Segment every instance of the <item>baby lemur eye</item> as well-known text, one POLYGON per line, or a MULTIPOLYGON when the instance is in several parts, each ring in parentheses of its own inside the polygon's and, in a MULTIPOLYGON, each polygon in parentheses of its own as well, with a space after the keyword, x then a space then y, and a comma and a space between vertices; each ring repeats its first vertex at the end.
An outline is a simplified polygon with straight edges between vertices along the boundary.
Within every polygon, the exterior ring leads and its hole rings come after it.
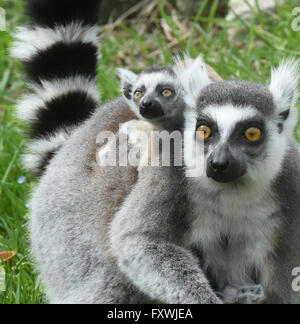
POLYGON ((262 137, 262 133, 261 129, 254 127, 250 127, 252 128, 247 129, 245 133, 246 138, 251 142, 256 142, 262 137))
POLYGON ((200 138, 204 139, 204 140, 209 138, 212 134, 212 132, 211 128, 205 125, 201 125, 201 126, 197 128, 197 134, 200 138))
POLYGON ((142 92, 140 91, 135 91, 134 95, 134 99, 138 100, 139 99, 142 97, 142 92))
POLYGON ((162 95, 165 97, 171 97, 173 95, 173 91, 169 89, 165 89, 162 91, 162 95))

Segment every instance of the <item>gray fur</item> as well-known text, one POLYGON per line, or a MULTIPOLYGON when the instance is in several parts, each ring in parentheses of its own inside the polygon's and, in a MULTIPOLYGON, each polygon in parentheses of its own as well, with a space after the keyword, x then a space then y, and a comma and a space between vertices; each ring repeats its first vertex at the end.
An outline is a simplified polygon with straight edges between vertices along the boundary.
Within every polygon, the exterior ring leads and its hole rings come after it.
POLYGON ((154 67, 147 68, 141 73, 146 74, 157 73, 161 72, 166 73, 175 78, 176 78, 176 75, 173 68, 174 67, 168 66, 161 67, 157 66, 152 66, 154 67))
POLYGON ((268 292, 271 303, 287 303, 287 302, 299 304, 299 294, 291 291, 292 281, 291 271, 300 265, 300 219, 299 215, 300 207, 300 167, 299 152, 295 144, 292 144, 285 157, 281 171, 272 186, 272 190, 276 193, 277 201, 281 211, 281 216, 283 223, 278 235, 273 258, 274 278, 268 292))
POLYGON ((128 108, 123 99, 118 99, 101 108, 90 121, 76 131, 68 142, 54 158, 33 194, 30 227, 32 243, 32 250, 40 270, 50 302, 55 303, 148 303, 155 300, 164 303, 219 303, 219 300, 213 292, 198 265, 198 260, 182 246, 184 229, 186 225, 184 216, 186 209, 185 190, 178 197, 178 188, 182 186, 184 179, 182 171, 174 168, 146 168, 141 172, 139 180, 120 210, 120 205, 132 189, 127 183, 133 183, 136 176, 136 169, 113 168, 106 169, 104 174, 94 160, 95 142, 99 131, 114 128, 113 122, 124 120, 128 113, 128 108), (168 213, 161 213, 161 204, 167 209, 168 213), (171 196, 177 196, 179 204, 175 204, 171 196))
POLYGON ((78 129, 53 160, 40 181, 32 196, 30 226, 32 246, 32 251, 37 263, 50 303, 119 303, 140 302, 144 300, 117 268, 116 262, 109 250, 108 228, 112 217, 122 203, 124 198, 130 191, 136 179, 136 170, 128 167, 124 173, 122 168, 106 168, 102 171, 96 163, 95 155, 97 134, 102 130, 113 130, 119 126, 116 120, 122 122, 129 120, 130 112, 122 99, 118 99, 103 107, 83 126, 78 129), (102 176, 106 176, 109 181, 104 181, 102 176))
POLYGON ((209 125, 213 133, 204 143, 206 172, 198 177, 188 179, 188 200, 190 205, 188 217, 191 223, 186 236, 186 245, 199 251, 201 266, 216 291, 223 295, 225 302, 244 303, 267 303, 288 304, 299 303, 299 294, 292 289, 292 272, 300 263, 300 171, 299 154, 293 132, 297 119, 297 112, 294 106, 298 98, 297 89, 299 76, 297 63, 293 61, 284 62, 272 75, 272 81, 270 87, 237 81, 210 85, 203 90, 199 96, 196 105, 186 112, 186 131, 194 132, 201 125, 209 125), (211 177, 211 158, 217 153, 229 157, 222 171, 214 170, 215 176, 211 177), (255 143, 247 141, 244 133, 250 127, 260 127, 263 136, 255 143), (255 285, 263 288, 255 291, 255 285), (230 180, 226 180, 227 171, 230 180))
MULTIPOLYGON (((300 199, 299 173, 300 167, 297 148, 293 145, 287 153, 283 164, 281 173, 277 176, 265 196, 257 192, 258 198, 254 198, 250 192, 240 187, 238 192, 230 197, 240 212, 234 218, 227 214, 228 208, 226 202, 230 195, 220 193, 211 201, 211 205, 202 203, 206 196, 200 193, 195 199, 201 197, 201 210, 208 208, 211 213, 206 217, 224 218, 225 223, 218 228, 224 228, 222 234, 235 233, 228 236, 229 244, 224 247, 218 237, 217 227, 212 228, 215 238, 215 246, 212 240, 209 248, 203 251, 203 268, 206 269, 206 273, 212 280, 214 289, 222 291, 225 287, 225 295, 229 285, 242 286, 260 284, 265 292, 265 297, 259 300, 264 303, 289 304, 299 304, 299 293, 292 291, 292 272, 294 268, 299 267, 300 261, 300 245, 299 241, 300 231, 300 219, 299 215, 300 205, 300 199), (250 200, 250 204, 236 203, 246 198, 250 200), (255 263, 257 257, 262 258, 263 262, 255 263), (254 258, 251 268, 251 254, 254 258), (265 250, 266 246, 271 243, 269 249, 265 250), (252 254, 256 249, 258 254, 252 254), (229 229, 234 227, 234 231, 229 229)), ((238 303, 243 303, 239 298, 238 303)))
MULTIPOLYGON (((117 133, 119 125, 135 118, 124 99, 120 98, 101 107, 84 125, 77 128, 77 121, 73 123, 70 132, 61 135, 54 131, 54 138, 44 141, 34 142, 30 149, 31 155, 28 165, 32 169, 40 169, 41 154, 45 160, 45 170, 32 196, 31 202, 30 229, 33 253, 50 303, 147 303, 157 301, 164 303, 220 303, 210 286, 198 264, 198 259, 183 246, 183 228, 187 225, 184 217, 187 207, 186 192, 182 170, 173 168, 142 169, 138 182, 136 168, 128 167, 101 168, 96 162, 97 152, 103 148, 96 145, 98 133, 105 130, 117 133), (167 208, 169 212, 165 213, 162 206, 167 208), (53 152, 53 159, 47 154, 53 152), (178 198, 174 201, 175 194, 178 198)), ((61 42, 87 42, 97 48, 96 26, 84 28, 86 19, 85 13, 80 20, 80 11, 61 12, 59 7, 54 9, 59 19, 66 15, 67 21, 74 21, 70 15, 76 14, 78 22, 65 26, 58 26, 45 30, 44 26, 37 26, 37 33, 32 33, 31 28, 25 30, 25 43, 21 33, 16 56, 26 62, 29 57, 34 65, 37 50, 45 51, 61 42), (42 30, 42 36, 55 35, 51 43, 39 42, 39 35, 42 30)), ((21 114, 25 119, 38 121, 36 112, 50 100, 62 95, 66 96, 74 90, 85 91, 88 97, 92 97, 94 103, 93 110, 97 106, 98 97, 94 81, 94 72, 86 78, 69 76, 65 73, 63 80, 43 82, 43 88, 35 87, 35 95, 30 97, 22 105, 21 114), (43 94, 43 104, 38 98, 43 94)), ((159 98, 165 112, 165 117, 151 122, 157 127, 170 130, 181 129, 185 105, 181 94, 177 77, 172 68, 152 68, 141 73, 139 80, 150 81, 152 95, 157 92, 158 83, 162 84, 168 79, 168 86, 173 85, 176 95, 170 100, 159 98)), ((136 75, 129 71, 128 77, 123 84, 126 97, 129 98, 136 75)), ((66 121, 57 119, 56 124, 65 129, 66 121)), ((64 107, 73 119, 72 109, 67 103, 64 107)), ((82 113, 89 108, 82 104, 82 113)), ((90 19, 96 21, 96 16, 90 19)), ((58 114, 57 118, 64 118, 58 114)))
POLYGON ((222 106, 230 103, 236 106, 248 106, 255 107, 259 111, 268 116, 273 114, 275 109, 272 95, 268 87, 264 85, 252 83, 244 81, 239 81, 225 81, 217 83, 213 83, 202 90, 200 95, 198 99, 197 106, 199 111, 210 105, 222 106))
MULTIPOLYGON (((32 248, 51 302, 64 303, 150 303, 154 301, 164 303, 221 303, 212 289, 224 296, 233 286, 236 291, 227 295, 240 303, 296 303, 298 295, 291 290, 291 270, 299 265, 299 228, 300 193, 298 188, 299 162, 294 140, 289 139, 286 143, 283 162, 279 173, 274 171, 271 182, 242 182, 238 184, 213 184, 205 179, 186 179, 182 168, 143 168, 136 183, 136 169, 113 168, 105 170, 105 175, 94 160, 96 136, 102 130, 116 129, 115 123, 128 121, 128 107, 124 99, 118 99, 103 107, 82 127, 78 129, 53 160, 35 191, 32 201, 31 230, 32 248), (261 286, 263 290, 254 291, 254 286, 261 286), (200 258, 193 254, 194 250, 198 251, 200 258)), ((270 130, 269 142, 276 135, 285 138, 286 132, 280 133, 276 127, 277 113, 265 119, 274 126, 270 130)), ((283 129, 288 129, 286 120, 283 129)))
POLYGON ((155 168, 147 167, 142 170, 137 185, 127 198, 122 208, 117 214, 112 224, 111 231, 111 240, 114 253, 117 257, 120 269, 145 293, 162 302, 181 304, 190 303, 195 304, 205 304, 220 303, 210 287, 207 280, 199 266, 198 259, 188 250, 184 248, 184 233, 188 226, 186 217, 187 205, 184 175, 182 169, 161 167, 155 168))

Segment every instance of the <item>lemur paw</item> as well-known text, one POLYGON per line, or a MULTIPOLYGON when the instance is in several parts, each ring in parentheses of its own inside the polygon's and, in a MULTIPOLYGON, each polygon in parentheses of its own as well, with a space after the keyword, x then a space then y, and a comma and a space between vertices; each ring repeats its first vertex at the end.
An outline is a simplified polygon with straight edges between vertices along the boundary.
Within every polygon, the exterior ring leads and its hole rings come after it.
POLYGON ((133 120, 123 124, 120 128, 118 135, 119 141, 114 138, 109 139, 106 145, 102 146, 98 153, 98 161, 101 166, 113 166, 112 162, 116 163, 115 162, 116 152, 119 152, 119 155, 126 154, 126 159, 124 159, 130 166, 137 167, 140 172, 144 167, 148 166, 151 158, 152 134, 154 130, 153 126, 151 124, 144 121, 133 120), (119 143, 119 150, 116 149, 116 144, 119 143), (125 142, 123 139, 121 142, 121 138, 125 139, 125 142))
POLYGON ((139 159, 137 167, 139 172, 145 167, 148 166, 151 158, 151 145, 152 133, 155 129, 150 123, 143 121, 133 120, 123 124, 120 130, 120 135, 126 135, 128 138, 128 143, 132 151, 133 149, 139 152, 139 159))
POLYGON ((260 285, 252 285, 254 286, 233 287, 229 286, 224 290, 223 295, 223 299, 225 304, 261 304, 264 302, 265 298, 265 293, 263 287, 260 285))

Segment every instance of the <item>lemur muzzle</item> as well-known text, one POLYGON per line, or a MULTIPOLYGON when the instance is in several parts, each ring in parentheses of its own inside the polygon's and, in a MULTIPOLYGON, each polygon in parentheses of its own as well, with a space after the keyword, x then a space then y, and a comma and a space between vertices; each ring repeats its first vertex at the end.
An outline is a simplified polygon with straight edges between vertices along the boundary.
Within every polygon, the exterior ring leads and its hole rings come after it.
POLYGON ((140 113, 144 118, 153 119, 159 118, 165 115, 161 105, 158 101, 154 100, 146 100, 142 102, 140 106, 140 113))

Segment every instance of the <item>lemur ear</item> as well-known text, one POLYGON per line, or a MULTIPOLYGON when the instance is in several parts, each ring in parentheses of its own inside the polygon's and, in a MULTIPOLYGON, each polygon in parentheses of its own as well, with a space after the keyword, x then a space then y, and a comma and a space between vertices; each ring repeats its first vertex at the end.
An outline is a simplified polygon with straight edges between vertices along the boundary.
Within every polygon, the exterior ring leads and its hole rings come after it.
POLYGON ((125 97, 129 100, 133 99, 132 98, 132 90, 133 86, 136 81, 138 76, 133 72, 129 70, 120 68, 119 70, 118 68, 118 74, 121 81, 121 90, 125 97))
MULTIPOLYGON (((275 105, 277 110, 277 114, 279 118, 279 126, 281 133, 283 130, 283 126, 289 119, 292 124, 296 124, 297 120, 297 112, 295 106, 299 98, 298 86, 299 82, 300 72, 299 65, 299 61, 294 59, 288 59, 290 60, 285 60, 280 64, 278 68, 273 68, 272 71, 270 90, 273 96, 275 105)), ((296 125, 290 125, 291 128, 296 125)))
POLYGON ((202 56, 198 56, 195 60, 185 54, 183 61, 180 57, 175 57, 175 72, 178 78, 181 83, 184 90, 184 97, 185 101, 190 108, 194 108, 201 90, 208 85, 212 83, 212 81, 209 76, 209 73, 205 64, 203 60, 202 56))

